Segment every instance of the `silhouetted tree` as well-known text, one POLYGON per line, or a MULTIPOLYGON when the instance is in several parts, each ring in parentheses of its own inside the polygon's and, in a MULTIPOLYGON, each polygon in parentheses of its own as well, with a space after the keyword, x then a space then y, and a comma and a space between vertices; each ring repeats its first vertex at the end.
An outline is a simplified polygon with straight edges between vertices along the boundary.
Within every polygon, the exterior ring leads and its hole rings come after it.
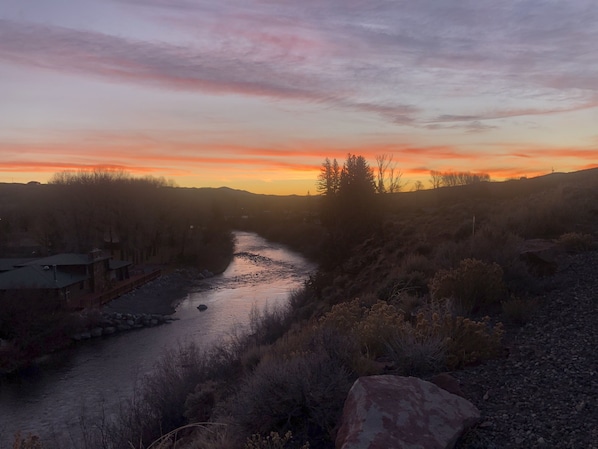
POLYGON ((402 172, 397 169, 397 164, 393 162, 393 156, 384 154, 376 156, 376 189, 377 193, 393 193, 398 192, 403 188, 402 179, 402 172))
MULTIPOLYGON (((367 233, 371 232, 379 221, 379 212, 376 195, 376 185, 373 173, 369 165, 363 156, 349 154, 341 170, 338 185, 338 190, 326 189, 322 199, 321 207, 321 215, 322 223, 329 231, 329 262, 339 263, 352 246, 363 238, 367 233)), ((319 180, 326 179, 327 173, 334 173, 334 163, 325 160, 319 180)), ((336 179, 331 176, 327 179, 336 179)))
POLYGON ((413 190, 414 191, 419 191, 424 189, 424 185, 422 181, 421 180, 417 180, 414 185, 413 190))
POLYGON ((442 186, 451 186, 468 185, 490 180, 489 174, 483 173, 459 172, 444 172, 441 174, 442 182, 442 186))
POLYGON ((329 196, 337 194, 339 190, 340 186, 341 171, 336 158, 331 162, 327 157, 321 167, 321 171, 318 177, 317 186, 317 191, 322 194, 329 196))
POLYGON ((436 189, 442 186, 442 174, 441 172, 432 170, 431 172, 430 170, 430 185, 431 183, 433 189, 436 189))

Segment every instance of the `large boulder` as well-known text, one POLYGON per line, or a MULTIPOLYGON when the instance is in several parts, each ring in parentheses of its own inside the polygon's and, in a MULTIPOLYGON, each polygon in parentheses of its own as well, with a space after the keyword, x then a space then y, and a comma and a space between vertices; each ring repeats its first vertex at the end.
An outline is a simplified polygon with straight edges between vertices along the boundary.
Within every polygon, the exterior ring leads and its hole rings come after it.
POLYGON ((388 375, 360 377, 352 386, 345 403, 341 423, 336 440, 336 449, 438 449, 453 448, 460 435, 480 419, 480 412, 476 407, 464 398, 450 393, 429 382, 417 378, 388 375))

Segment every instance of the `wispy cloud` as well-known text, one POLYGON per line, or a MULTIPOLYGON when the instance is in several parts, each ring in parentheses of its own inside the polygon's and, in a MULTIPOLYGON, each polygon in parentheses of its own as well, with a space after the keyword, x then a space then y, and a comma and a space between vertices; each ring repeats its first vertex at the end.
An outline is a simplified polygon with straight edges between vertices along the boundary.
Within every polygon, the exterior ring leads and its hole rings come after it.
POLYGON ((153 84, 169 88, 302 100, 379 115, 391 123, 417 125, 432 129, 444 129, 436 123, 467 121, 466 131, 481 132, 494 127, 481 122, 500 118, 561 112, 596 106, 598 85, 595 43, 598 39, 598 7, 589 0, 548 3, 538 0, 526 2, 460 2, 373 0, 369 2, 344 0, 289 2, 224 0, 219 2, 175 0, 122 0, 115 2, 137 8, 155 21, 188 32, 189 42, 144 41, 93 32, 27 23, 0 21, 0 60, 98 76, 125 82, 153 84), (435 98, 455 96, 484 99, 496 104, 462 106, 434 115, 417 103, 417 96, 429 103, 435 98), (510 104, 516 99, 517 106, 506 108, 495 100, 501 96, 510 104))

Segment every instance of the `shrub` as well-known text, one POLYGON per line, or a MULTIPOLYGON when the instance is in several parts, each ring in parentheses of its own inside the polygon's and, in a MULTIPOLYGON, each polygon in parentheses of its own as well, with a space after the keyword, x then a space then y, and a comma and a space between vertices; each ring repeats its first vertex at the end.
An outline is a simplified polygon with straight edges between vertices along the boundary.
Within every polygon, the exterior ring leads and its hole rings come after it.
POLYGON ((230 403, 232 418, 248 436, 254 433, 267 434, 271 432, 286 432, 290 430, 301 439, 330 443, 330 434, 337 421, 343 406, 346 395, 351 385, 348 372, 324 351, 295 354, 284 359, 269 358, 262 361, 251 375, 244 380, 237 393, 230 403))
POLYGON ((575 232, 569 232, 561 235, 558 240, 558 244, 566 251, 570 253, 578 253, 595 249, 596 245, 595 241, 592 235, 588 234, 581 233, 575 232))
POLYGON ((320 320, 320 325, 326 325, 339 333, 356 339, 361 349, 368 357, 388 356, 396 363, 397 371, 405 375, 420 375, 441 370, 444 366, 452 368, 469 364, 495 356, 501 348, 502 324, 491 326, 487 317, 480 321, 454 316, 451 300, 430 303, 424 306, 411 322, 402 309, 381 300, 369 308, 361 306, 358 299, 347 303, 338 305, 320 320))
POLYGON ((444 320, 444 324, 447 328, 446 332, 451 336, 448 342, 448 351, 447 366, 452 369, 466 365, 473 364, 496 356, 500 353, 502 336, 504 335, 503 325, 499 322, 494 327, 490 326, 490 317, 484 317, 482 321, 473 321, 470 318, 458 317, 444 320))
POLYGON ((251 334, 258 344, 270 344, 274 342, 284 334, 289 327, 291 318, 290 307, 286 306, 276 306, 271 309, 267 302, 261 312, 255 304, 251 307, 249 318, 249 325, 251 334))
POLYGON ((449 301, 441 305, 433 302, 425 305, 418 314, 414 323, 407 322, 397 329, 392 339, 387 342, 389 356, 396 362, 398 371, 405 375, 421 375, 439 371, 447 368, 452 369, 496 356, 500 350, 503 331, 502 324, 498 323, 492 328, 487 317, 480 321, 476 321, 453 315, 452 306, 449 301))
MULTIPOLYGON (((244 449, 283 449, 291 447, 292 433, 291 431, 287 431, 282 437, 278 432, 270 432, 269 436, 264 436, 257 434, 252 435, 251 438, 247 439, 244 449)), ((292 447, 298 447, 298 449, 309 449, 309 443, 306 443, 299 447, 294 444, 292 447)))
POLYGON ((397 330, 405 326, 404 315, 393 305, 388 304, 384 301, 379 301, 370 308, 366 310, 362 319, 357 322, 355 328, 358 339, 366 353, 371 357, 382 355, 385 351, 385 344, 397 330))
POLYGON ((446 340, 442 335, 433 333, 425 336, 419 335, 415 332, 400 332, 388 339, 386 343, 388 355, 396 365, 398 371, 401 375, 410 376, 421 376, 430 373, 441 371, 446 366, 447 348, 446 340))
POLYGON ((495 263, 490 264, 474 259, 466 259, 461 261, 458 268, 447 270, 442 270, 436 273, 430 284, 430 291, 433 299, 438 300, 453 298, 458 309, 463 313, 467 314, 498 303, 504 294, 503 272, 500 266, 495 263))
POLYGON ((193 343, 185 346, 180 346, 176 352, 166 353, 157 363, 154 372, 143 379, 141 385, 130 400, 125 404, 115 422, 110 423, 104 431, 110 438, 111 447, 128 447, 131 441, 140 444, 148 444, 170 431, 186 424, 185 409, 186 397, 195 391, 196 385, 205 377, 207 356, 206 358, 193 343))
POLYGON ((322 326, 327 327, 332 327, 342 332, 349 333, 353 330, 356 322, 360 321, 366 309, 362 307, 358 298, 356 298, 351 301, 344 302, 334 305, 330 311, 320 318, 319 323, 322 326))
POLYGON ((538 303, 537 299, 524 299, 516 297, 511 297, 510 299, 506 300, 501 303, 503 313, 507 320, 520 325, 527 323, 533 316, 538 307, 538 303))
POLYGON ((219 396, 219 387, 217 383, 213 381, 207 381, 197 384, 194 391, 186 397, 184 405, 184 415, 188 422, 205 422, 209 420, 213 409, 219 396))
POLYGON ((20 433, 16 433, 13 445, 13 449, 43 449, 42 443, 40 439, 37 435, 32 434, 28 434, 24 437, 21 437, 20 433))

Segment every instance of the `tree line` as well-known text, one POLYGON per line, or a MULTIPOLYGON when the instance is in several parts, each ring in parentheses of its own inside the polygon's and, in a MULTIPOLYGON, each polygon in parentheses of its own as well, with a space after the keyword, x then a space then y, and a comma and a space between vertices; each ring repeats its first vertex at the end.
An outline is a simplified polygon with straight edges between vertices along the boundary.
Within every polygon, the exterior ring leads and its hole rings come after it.
POLYGON ((451 171, 442 172, 438 171, 430 171, 430 183, 432 188, 447 187, 476 184, 477 183, 490 181, 490 175, 486 173, 479 173, 463 172, 459 171, 455 172, 451 171))
POLYGON ((5 243, 10 239, 17 241, 25 238, 36 243, 38 256, 67 252, 85 253, 94 248, 109 249, 115 258, 140 263, 151 261, 155 263, 182 263, 202 266, 211 270, 217 270, 220 256, 232 254, 232 236, 225 220, 221 205, 209 200, 200 201, 200 196, 194 190, 176 188, 174 182, 160 178, 147 177, 137 178, 118 170, 97 169, 89 171, 68 171, 56 173, 46 185, 24 186, 20 194, 24 200, 16 199, 3 207, 3 231, 5 243))

